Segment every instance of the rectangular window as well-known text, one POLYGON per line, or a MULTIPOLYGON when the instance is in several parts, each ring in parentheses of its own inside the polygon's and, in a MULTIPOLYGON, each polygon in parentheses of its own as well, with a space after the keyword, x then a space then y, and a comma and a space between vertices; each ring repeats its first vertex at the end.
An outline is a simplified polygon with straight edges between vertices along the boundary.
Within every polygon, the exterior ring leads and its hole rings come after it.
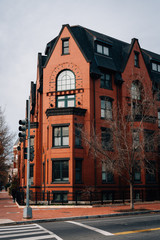
POLYGON ((160 129, 160 110, 158 110, 158 126, 160 129))
POLYGON ((154 63, 153 61, 152 66, 152 70, 155 71, 160 72, 160 64, 158 63, 154 63))
POLYGON ((102 73, 100 83, 100 87, 103 88, 108 89, 112 89, 112 79, 110 74, 108 74, 102 73))
POLYGON ((152 63, 152 70, 157 71, 157 64, 156 63, 152 63))
POLYGON ((134 170, 134 181, 136 182, 140 182, 141 180, 141 169, 139 165, 139 163, 137 163, 136 165, 135 163, 134 170))
POLYGON ((141 98, 141 89, 139 84, 135 82, 133 82, 131 86, 131 98, 136 100, 140 100, 141 98))
POLYGON ((140 141, 139 143, 139 132, 137 130, 133 130, 132 136, 133 140, 133 149, 136 151, 138 151, 140 141))
POLYGON ((113 173, 107 170, 106 168, 106 164, 104 163, 102 163, 102 182, 105 183, 113 183, 114 181, 114 177, 113 173))
POLYGON ((68 160, 59 160, 53 159, 52 162, 52 182, 56 182, 67 181, 69 180, 69 171, 68 160))
POLYGON ((160 155, 160 135, 158 135, 158 152, 160 155))
POLYGON ((110 100, 101 100, 101 118, 107 119, 111 120, 112 118, 112 101, 110 100))
POLYGON ((154 131, 150 130, 144 130, 144 134, 145 146, 145 151, 148 152, 153 152, 154 150, 154 131))
POLYGON ((52 147, 58 147, 69 146, 69 127, 67 126, 64 126, 60 127, 53 127, 53 140, 52 147))
POLYGON ((81 147, 82 145, 82 140, 81 129, 81 125, 80 127, 79 125, 75 127, 75 147, 81 147))
POLYGON ((97 44, 97 53, 103 54, 104 55, 109 56, 109 47, 105 46, 106 45, 97 44))
POLYGON ((75 182, 78 183, 82 183, 82 159, 75 159, 75 182))
POLYGON ((62 41, 62 53, 63 55, 68 54, 69 54, 69 39, 65 39, 63 40, 62 41))
POLYGON ((102 128, 101 131, 101 136, 102 146, 105 150, 109 151, 113 151, 113 138, 111 130, 107 128, 102 128))
POLYGON ((47 128, 47 149, 49 149, 49 125, 47 128))
POLYGON ((43 183, 45 183, 45 162, 43 162, 43 183))
POLYGON ((157 101, 160 101, 160 90, 158 88, 157 95, 157 101))
POLYGON ((146 183, 155 183, 156 181, 156 166, 155 162, 151 162, 147 164, 146 167, 146 183))
POLYGON ((136 116, 139 116, 137 115, 142 116, 143 107, 141 103, 133 102, 131 104, 132 109, 131 110, 132 117, 135 117, 136 119, 136 116))
POLYGON ((58 192, 53 192, 53 201, 57 203, 59 202, 60 203, 64 203, 68 201, 67 198, 68 200, 68 194, 67 193, 62 191, 63 192, 58 191, 60 192, 56 191, 58 192))
POLYGON ((103 201, 108 201, 106 200, 111 201, 114 199, 114 193, 110 191, 104 191, 106 192, 102 192, 102 197, 103 201))
POLYGON ((58 108, 69 107, 75 107, 75 95, 67 95, 63 96, 58 96, 57 99, 57 106, 58 108))
POLYGON ((30 182, 31 186, 33 183, 34 169, 34 164, 30 164, 30 182))
POLYGON ((139 67, 139 53, 137 52, 135 52, 134 59, 134 65, 135 67, 139 67))

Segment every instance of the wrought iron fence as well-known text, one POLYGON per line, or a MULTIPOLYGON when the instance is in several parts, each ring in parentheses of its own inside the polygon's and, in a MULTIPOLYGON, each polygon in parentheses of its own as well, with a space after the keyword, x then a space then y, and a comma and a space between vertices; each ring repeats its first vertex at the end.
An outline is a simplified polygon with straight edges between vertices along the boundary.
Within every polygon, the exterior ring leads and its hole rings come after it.
MULTIPOLYGON (((122 191, 118 192, 110 191, 98 192, 86 191, 68 192, 62 191, 64 192, 46 192, 38 191, 34 192, 30 191, 30 195, 29 197, 30 205, 82 205, 96 205, 111 204, 116 203, 118 204, 128 202, 130 201, 130 198, 129 191, 122 191)), ((23 191, 18 191, 16 194, 16 201, 21 205, 25 205, 26 203, 26 193, 23 191)), ((143 190, 141 191, 135 191, 134 194, 134 200, 137 201, 144 201, 144 197, 143 190)), ((157 198, 153 200, 158 200, 157 198)))

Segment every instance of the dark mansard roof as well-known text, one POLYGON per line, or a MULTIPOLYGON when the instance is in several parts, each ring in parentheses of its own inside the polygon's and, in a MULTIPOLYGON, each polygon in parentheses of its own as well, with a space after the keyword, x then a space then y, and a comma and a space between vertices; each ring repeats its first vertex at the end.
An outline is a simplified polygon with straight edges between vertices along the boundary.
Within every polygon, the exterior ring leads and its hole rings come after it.
MULTIPOLYGON (((136 39, 132 39, 131 43, 127 43, 111 37, 83 27, 78 25, 76 26, 63 25, 61 31, 59 35, 47 44, 45 52, 46 56, 47 57, 43 56, 45 63, 43 62, 44 67, 49 59, 51 54, 54 49, 62 31, 65 26, 67 26, 69 30, 87 61, 90 62, 90 72, 99 76, 101 73, 101 69, 106 70, 113 71, 117 77, 117 81, 122 81, 121 77, 121 73, 123 72, 130 54, 133 44, 136 39), (109 47, 110 52, 109 56, 102 55, 97 53, 95 47, 96 43, 100 43, 104 44, 109 47)), ((151 62, 160 62, 160 55, 154 53, 147 50, 141 49, 142 55, 151 78, 154 83, 160 84, 160 72, 152 71, 151 66, 151 62)))

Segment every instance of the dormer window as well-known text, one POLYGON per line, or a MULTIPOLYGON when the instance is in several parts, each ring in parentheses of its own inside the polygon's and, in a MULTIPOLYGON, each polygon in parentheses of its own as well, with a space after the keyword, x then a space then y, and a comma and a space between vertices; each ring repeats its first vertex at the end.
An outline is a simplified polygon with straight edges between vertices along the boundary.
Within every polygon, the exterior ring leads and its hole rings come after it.
POLYGON ((96 47, 98 48, 96 50, 98 51, 96 52, 104 55, 109 56, 109 47, 104 45, 104 44, 97 43, 96 47))
POLYGON ((157 63, 152 62, 152 70, 155 71, 160 72, 160 62, 159 64, 157 63))

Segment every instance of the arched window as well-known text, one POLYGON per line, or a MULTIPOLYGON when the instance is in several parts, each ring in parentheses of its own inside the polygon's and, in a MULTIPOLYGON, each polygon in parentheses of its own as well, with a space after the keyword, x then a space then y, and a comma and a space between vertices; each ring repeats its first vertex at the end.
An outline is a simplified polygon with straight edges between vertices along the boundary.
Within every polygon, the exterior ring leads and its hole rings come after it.
POLYGON ((133 83, 132 81, 131 90, 131 98, 136 100, 140 100, 141 98, 141 86, 139 82, 138 81, 134 81, 133 83))
POLYGON ((57 91, 69 90, 74 89, 75 89, 75 77, 74 73, 70 70, 65 70, 61 72, 60 73, 57 78, 57 91))

